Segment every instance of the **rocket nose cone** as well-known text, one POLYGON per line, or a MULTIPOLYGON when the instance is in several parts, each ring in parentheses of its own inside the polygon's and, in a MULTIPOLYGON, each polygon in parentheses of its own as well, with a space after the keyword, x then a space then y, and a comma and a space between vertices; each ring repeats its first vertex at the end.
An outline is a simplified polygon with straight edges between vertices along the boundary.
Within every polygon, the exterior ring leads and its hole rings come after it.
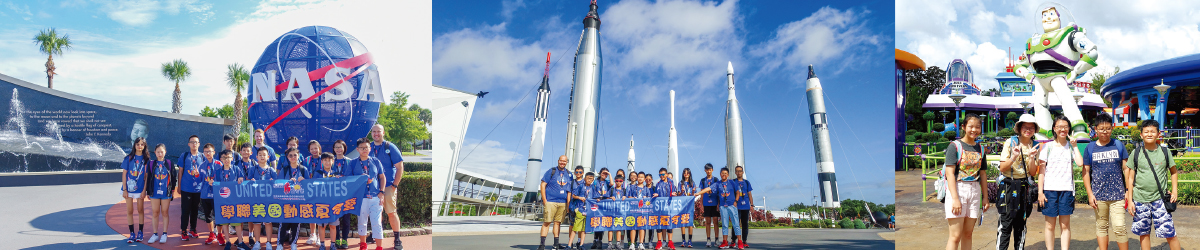
POLYGON ((808 77, 809 79, 814 78, 816 78, 816 76, 812 65, 810 64, 808 67, 808 77))
POLYGON ((727 74, 734 74, 734 69, 733 71, 732 63, 730 62, 728 62, 727 70, 727 74))

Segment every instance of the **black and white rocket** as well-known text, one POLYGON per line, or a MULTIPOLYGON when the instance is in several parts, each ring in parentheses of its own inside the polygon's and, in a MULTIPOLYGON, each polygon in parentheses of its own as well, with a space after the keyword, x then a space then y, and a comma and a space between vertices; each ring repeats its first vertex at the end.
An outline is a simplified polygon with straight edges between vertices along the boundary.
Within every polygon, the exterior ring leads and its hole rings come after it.
POLYGON ((594 171, 596 147, 596 134, 598 127, 598 118, 600 103, 602 60, 599 38, 599 30, 601 22, 598 16, 596 1, 590 3, 588 15, 583 19, 584 28, 582 32, 574 63, 573 83, 571 93, 565 151, 568 158, 568 168, 582 165, 586 171, 594 171))
POLYGON ((734 70, 730 61, 727 68, 727 86, 728 92, 727 107, 725 121, 725 129, 727 161, 726 166, 732 171, 738 166, 742 166, 746 169, 744 155, 743 144, 742 123, 740 117, 740 106, 735 94, 734 70))
POLYGON ((550 93, 550 87, 548 83, 548 75, 550 54, 548 51, 546 61, 546 67, 541 84, 537 91, 537 97, 535 105, 534 118, 529 153, 529 158, 527 164, 527 175, 525 181, 525 202, 534 202, 539 194, 540 182, 540 177, 545 138, 547 115, 550 93))
POLYGON ((806 90, 812 130, 812 135, 814 146, 815 160, 818 167, 818 185, 820 189, 821 205, 827 208, 836 208, 840 207, 840 200, 835 175, 834 163, 832 157, 826 114, 823 97, 823 91, 820 81, 815 74, 812 66, 810 64, 806 90))
POLYGON ((632 134, 631 136, 630 145, 630 149, 628 153, 627 162, 628 162, 627 167, 627 172, 629 173, 633 173, 636 171, 635 168, 635 159, 634 142, 632 134))

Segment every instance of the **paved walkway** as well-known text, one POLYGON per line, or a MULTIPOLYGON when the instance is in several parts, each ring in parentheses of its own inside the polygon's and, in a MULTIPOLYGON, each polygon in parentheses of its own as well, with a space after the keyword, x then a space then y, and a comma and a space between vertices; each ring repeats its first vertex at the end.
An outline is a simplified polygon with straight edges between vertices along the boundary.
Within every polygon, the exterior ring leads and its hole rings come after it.
POLYGON ((432 150, 417 150, 417 153, 424 155, 422 156, 403 156, 403 157, 406 162, 432 162, 432 150))
MULTIPOLYGON (((890 230, 857 230, 835 229, 764 229, 760 230, 751 230, 749 240, 751 249, 862 249, 895 249, 895 243, 884 239, 878 235, 882 232, 886 232, 890 230)), ((443 236, 437 230, 435 225, 435 236, 433 240, 438 250, 447 249, 535 249, 539 246, 540 235, 536 233, 493 235, 443 236)), ((695 237, 696 247, 704 249, 704 233, 702 229, 697 231, 695 237)), ((592 236, 587 234, 584 247, 589 249, 592 236)), ((677 244, 681 238, 680 232, 676 229, 674 240, 677 244)), ((565 244, 567 239, 565 232, 560 239, 565 244)), ((552 238, 547 238, 547 245, 552 244, 552 238)))
MULTIPOLYGON (((947 240, 947 223, 944 217, 944 204, 937 201, 921 202, 921 184, 919 170, 895 172, 896 179, 897 225, 896 238, 900 239, 896 245, 896 249, 943 249, 947 240)), ((1086 204, 1076 204, 1074 213, 1071 217, 1071 249, 1097 249, 1094 208, 1086 204)), ((1200 244, 1200 219, 1200 207, 1192 206, 1181 206, 1174 214, 1177 235, 1184 249, 1189 249, 1200 244)), ((974 228, 972 249, 995 249, 997 236, 998 214, 994 208, 984 213, 982 225, 974 228)), ((1044 227, 1045 223, 1044 216, 1036 212, 1027 221, 1026 249, 1045 249, 1044 227)), ((1168 249, 1165 239, 1151 237, 1152 249, 1168 249)), ((1129 242, 1134 250, 1140 244, 1136 235, 1129 234, 1129 242)), ((1109 249, 1118 249, 1114 237, 1110 236, 1109 249)), ((1061 249, 1059 234, 1055 233, 1055 249, 1061 249)), ((1126 225, 1132 225, 1132 216, 1126 216, 1126 225)), ((932 179, 929 183, 929 190, 932 191, 932 179)))
MULTIPOLYGON (((539 233, 542 223, 537 221, 531 221, 505 216, 441 216, 433 218, 433 231, 436 236, 486 235, 502 234, 539 233)), ((567 231, 564 227, 563 231, 567 231)))

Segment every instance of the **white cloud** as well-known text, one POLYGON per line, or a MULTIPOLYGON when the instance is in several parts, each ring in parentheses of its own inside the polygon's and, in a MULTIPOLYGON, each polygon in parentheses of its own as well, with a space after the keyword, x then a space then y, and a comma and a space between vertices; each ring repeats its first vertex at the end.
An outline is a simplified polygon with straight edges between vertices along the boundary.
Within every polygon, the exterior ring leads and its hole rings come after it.
POLYGON ((105 12, 109 18, 125 25, 134 26, 140 26, 148 24, 158 17, 156 12, 160 9, 159 3, 151 0, 121 0, 107 3, 101 10, 105 12))
POLYGON ((977 39, 985 40, 990 38, 994 31, 997 17, 994 12, 986 11, 980 11, 970 17, 970 26, 973 33, 977 39))
POLYGON ((526 6, 523 0, 505 0, 501 3, 502 7, 501 10, 501 15, 506 21, 511 19, 513 12, 519 9, 526 6))
POLYGON ((782 25, 774 31, 775 36, 770 40, 754 47, 749 54, 765 60, 762 70, 766 72, 778 71, 787 72, 795 79, 795 84, 802 84, 807 75, 806 65, 824 65, 836 74, 842 68, 867 60, 866 52, 881 50, 884 37, 880 34, 872 34, 865 26, 862 19, 869 13, 850 10, 843 11, 827 7, 823 7, 804 19, 782 25))
POLYGON ((437 76, 440 82, 453 82, 463 89, 476 89, 485 90, 493 87, 514 88, 521 88, 529 86, 525 81, 540 80, 536 75, 544 66, 544 54, 547 50, 538 42, 530 43, 505 35, 506 28, 504 23, 475 29, 469 28, 444 34, 434 39, 433 46, 434 54, 438 55, 433 62, 433 74, 437 76))
MULTIPOLYGON (((61 57, 54 57, 59 75, 54 78, 56 89, 106 101, 154 110, 170 110, 172 84, 159 73, 161 63, 178 58, 184 59, 193 70, 192 77, 181 84, 183 95, 183 113, 196 115, 203 106, 218 106, 233 102, 234 96, 224 85, 225 66, 234 62, 249 66, 254 64, 266 46, 284 32, 315 23, 336 28, 356 36, 372 53, 379 68, 383 90, 388 95, 395 91, 403 91, 415 97, 409 100, 424 107, 432 107, 430 98, 418 98, 429 94, 431 79, 429 63, 431 56, 428 50, 432 33, 429 16, 431 5, 400 7, 389 1, 340 1, 307 3, 288 11, 237 21, 232 25, 200 38, 171 38, 160 41, 128 41, 88 32, 59 29, 60 33, 69 34, 76 44, 61 57), (411 24, 392 27, 385 32, 362 23, 404 23, 411 24), (357 18, 347 19, 342 17, 352 12, 357 18)), ((39 54, 28 38, 38 31, 27 29, 10 29, 0 33, 0 53, 7 57, 0 65, 0 72, 24 80, 41 84, 45 82, 44 66, 46 56, 39 54)))
POLYGON ((947 36, 952 29, 949 23, 957 21, 957 12, 952 4, 952 0, 898 0, 896 3, 896 28, 898 36, 902 32, 909 33, 910 37, 931 36, 943 37, 947 36))
POLYGON ((474 143, 466 144, 461 153, 463 158, 461 158, 458 167, 464 169, 487 176, 518 182, 524 182, 526 166, 513 164, 511 162, 525 157, 525 154, 520 154, 506 149, 501 143, 491 140, 487 140, 480 143, 474 143))
POLYGON ((995 81, 995 76, 1000 72, 1004 72, 1007 63, 1008 51, 998 48, 990 42, 986 42, 978 45, 973 54, 963 59, 972 67, 975 84, 982 90, 986 90, 994 88, 999 89, 998 82, 995 81))

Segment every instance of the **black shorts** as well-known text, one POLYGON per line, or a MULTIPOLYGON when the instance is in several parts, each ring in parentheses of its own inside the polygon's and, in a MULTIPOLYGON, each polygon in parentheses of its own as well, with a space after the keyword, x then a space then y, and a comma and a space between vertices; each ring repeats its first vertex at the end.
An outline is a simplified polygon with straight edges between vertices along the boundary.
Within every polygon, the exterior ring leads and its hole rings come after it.
POLYGON ((720 212, 717 206, 704 206, 704 211, 703 216, 706 217, 721 217, 720 212))
POLYGON ((213 213, 214 211, 214 199, 201 199, 201 210, 199 214, 199 218, 207 223, 208 222, 212 222, 214 217, 213 213))

